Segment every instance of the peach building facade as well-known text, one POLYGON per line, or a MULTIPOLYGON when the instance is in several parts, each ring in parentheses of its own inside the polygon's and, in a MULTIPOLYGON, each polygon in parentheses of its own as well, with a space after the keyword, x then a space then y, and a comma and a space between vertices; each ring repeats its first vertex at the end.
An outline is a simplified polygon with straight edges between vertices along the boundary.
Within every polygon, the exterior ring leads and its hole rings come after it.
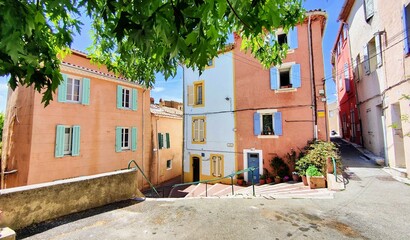
MULTIPOLYGON (((263 174, 264 167, 271 172, 270 160, 275 156, 283 157, 293 149, 303 148, 309 140, 315 139, 328 140, 328 134, 326 115, 326 102, 321 99, 325 99, 324 74, 324 67, 322 49, 322 41, 327 17, 325 12, 319 11, 310 11, 307 15, 303 24, 298 25, 286 35, 287 41, 290 48, 286 57, 281 65, 265 69, 249 54, 240 51, 241 40, 237 38, 234 49, 235 61, 234 73, 235 77, 235 107, 237 158, 238 169, 254 166, 259 168, 259 174, 263 174)), ((279 28, 276 34, 277 40, 284 37, 279 28)), ((254 176, 254 181, 258 181, 260 176, 254 176)), ((249 176, 245 176, 245 180, 249 182, 249 176)))
MULTIPOLYGON (((5 175, 2 184, 2 188, 8 188, 113 171, 127 168, 129 161, 134 160, 144 169, 149 163, 150 146, 146 143, 151 141, 150 112, 150 91, 134 83, 120 79, 109 73, 104 66, 99 67, 90 63, 90 59, 81 52, 73 51, 72 54, 63 59, 61 70, 64 80, 53 97, 53 101, 46 108, 41 102, 42 95, 37 92, 31 87, 19 87, 14 91, 9 93, 6 116, 8 123, 6 139, 3 143, 6 157, 5 172, 11 173, 5 175)), ((140 188, 145 183, 139 174, 140 188)))

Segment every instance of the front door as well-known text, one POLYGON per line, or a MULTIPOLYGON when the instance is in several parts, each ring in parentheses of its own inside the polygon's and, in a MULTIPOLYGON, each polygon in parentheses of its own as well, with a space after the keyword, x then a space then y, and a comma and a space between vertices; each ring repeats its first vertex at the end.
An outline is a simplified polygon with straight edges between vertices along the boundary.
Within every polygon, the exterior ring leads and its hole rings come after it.
MULTIPOLYGON (((259 183, 259 154, 257 153, 248 153, 248 168, 253 167, 257 168, 253 173, 253 183, 259 183)), ((248 172, 248 182, 251 183, 252 183, 252 171, 248 172)))
POLYGON ((200 161, 199 157, 193 157, 192 160, 193 177, 193 179, 194 183, 195 182, 200 180, 200 161))

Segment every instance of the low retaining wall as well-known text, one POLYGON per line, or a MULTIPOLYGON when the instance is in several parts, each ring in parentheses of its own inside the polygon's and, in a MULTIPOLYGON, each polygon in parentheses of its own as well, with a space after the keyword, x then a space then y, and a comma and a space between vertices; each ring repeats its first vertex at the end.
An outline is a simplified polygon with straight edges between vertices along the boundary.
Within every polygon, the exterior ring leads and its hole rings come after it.
POLYGON ((0 208, 3 212, 0 222, 0 227, 5 226, 9 227, 15 230, 37 223, 69 214, 105 205, 111 203, 136 197, 143 197, 137 186, 137 170, 122 170, 119 171, 107 173, 52 182, 8 189, 0 190, 0 208))

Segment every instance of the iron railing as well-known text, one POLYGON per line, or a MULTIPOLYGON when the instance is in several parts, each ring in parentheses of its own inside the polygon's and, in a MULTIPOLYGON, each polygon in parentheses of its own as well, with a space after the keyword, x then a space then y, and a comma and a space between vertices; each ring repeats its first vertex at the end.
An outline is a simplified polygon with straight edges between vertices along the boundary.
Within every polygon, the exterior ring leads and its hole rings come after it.
POLYGON ((159 198, 160 196, 160 195, 154 186, 146 176, 143 171, 139 166, 134 160, 131 160, 128 164, 128 169, 131 169, 131 164, 134 163, 137 169, 140 171, 142 175, 149 184, 151 188, 151 190, 152 190, 156 193, 159 198))

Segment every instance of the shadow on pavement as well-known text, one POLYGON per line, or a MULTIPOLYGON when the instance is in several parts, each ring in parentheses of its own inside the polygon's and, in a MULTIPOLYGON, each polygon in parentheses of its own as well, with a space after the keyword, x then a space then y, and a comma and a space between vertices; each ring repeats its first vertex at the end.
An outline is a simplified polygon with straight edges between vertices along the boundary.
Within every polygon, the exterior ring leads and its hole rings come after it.
POLYGON ((48 230, 65 224, 73 222, 78 220, 96 215, 103 213, 127 207, 133 205, 137 204, 140 202, 135 200, 129 199, 131 200, 125 200, 120 202, 109 204, 104 206, 86 210, 76 213, 71 214, 54 219, 49 220, 41 223, 34 224, 22 229, 16 231, 16 239, 23 239, 48 230))

